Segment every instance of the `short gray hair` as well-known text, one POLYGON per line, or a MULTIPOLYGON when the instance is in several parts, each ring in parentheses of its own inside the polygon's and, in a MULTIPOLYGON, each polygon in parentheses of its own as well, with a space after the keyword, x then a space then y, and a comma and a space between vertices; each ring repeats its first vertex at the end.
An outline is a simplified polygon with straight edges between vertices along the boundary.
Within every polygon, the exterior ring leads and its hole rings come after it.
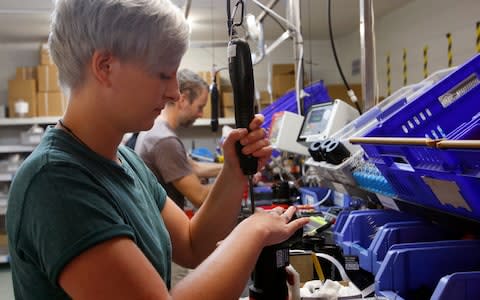
POLYGON ((203 89, 209 89, 208 84, 196 73, 188 69, 182 69, 177 72, 177 78, 179 83, 179 87, 180 93, 185 94, 188 98, 188 99, 191 104, 201 93, 203 89))
POLYGON ((51 55, 59 70, 59 80, 63 88, 69 90, 80 86, 85 81, 85 70, 95 50, 107 51, 118 57, 122 61, 141 62, 147 71, 153 74, 177 66, 188 47, 189 27, 180 9, 167 0, 56 0, 55 10, 52 15, 51 30, 49 37, 49 46, 51 55))

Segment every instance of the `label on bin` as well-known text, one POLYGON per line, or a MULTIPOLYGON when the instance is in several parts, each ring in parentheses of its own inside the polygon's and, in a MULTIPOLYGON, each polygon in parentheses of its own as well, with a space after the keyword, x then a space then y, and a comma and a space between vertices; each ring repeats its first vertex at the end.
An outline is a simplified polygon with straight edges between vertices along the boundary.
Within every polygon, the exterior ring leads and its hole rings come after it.
POLYGON ((348 271, 358 271, 359 269, 359 260, 357 256, 344 256, 345 262, 345 269, 348 271))

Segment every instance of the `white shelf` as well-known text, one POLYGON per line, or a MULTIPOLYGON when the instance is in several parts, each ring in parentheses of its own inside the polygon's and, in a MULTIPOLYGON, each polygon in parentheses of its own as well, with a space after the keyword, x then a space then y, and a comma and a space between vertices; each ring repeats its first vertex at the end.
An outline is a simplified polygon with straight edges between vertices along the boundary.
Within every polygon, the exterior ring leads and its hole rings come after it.
MULTIPOLYGON (((62 117, 60 116, 56 117, 45 117, 23 118, 0 118, 0 126, 9 126, 22 125, 45 124, 55 124, 62 117)), ((210 126, 211 120, 210 118, 200 118, 202 119, 197 119, 193 125, 196 126, 210 126)), ((231 125, 235 124, 235 118, 219 118, 219 125, 231 125)))
POLYGON ((9 256, 7 255, 0 255, 0 263, 4 264, 5 263, 9 263, 9 256))
MULTIPOLYGON (((194 122, 193 126, 210 126, 211 122, 211 119, 209 118, 200 118, 202 119, 198 119, 194 122)), ((235 123, 235 119, 233 118, 219 118, 218 121, 219 121, 219 125, 234 125, 235 123)))
POLYGON ((14 126, 19 125, 48 124, 55 124, 62 117, 60 116, 56 117, 44 117, 22 118, 0 118, 0 126, 14 126))
MULTIPOLYGON (((0 173, 0 182, 9 182, 11 181, 13 176, 12 175, 11 173, 0 173)), ((0 199, 1 201, 1 196, 0 199)))
POLYGON ((35 148, 37 146, 29 145, 0 145, 0 153, 27 153, 32 152, 35 148))

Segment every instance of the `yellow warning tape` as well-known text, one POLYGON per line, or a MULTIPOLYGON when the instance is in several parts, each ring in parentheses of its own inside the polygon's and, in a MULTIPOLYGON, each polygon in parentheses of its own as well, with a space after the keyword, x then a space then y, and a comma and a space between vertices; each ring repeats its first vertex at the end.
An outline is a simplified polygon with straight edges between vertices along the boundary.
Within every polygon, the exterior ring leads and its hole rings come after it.
POLYGON ((452 45, 452 38, 451 33, 447 33, 446 35, 448 43, 448 53, 447 51, 448 59, 448 67, 452 67, 453 63, 452 45))
POLYGON ((390 53, 387 53, 386 61, 387 73, 387 96, 390 96, 391 94, 391 68, 390 57, 390 53))
POLYGON ((429 74, 428 69, 428 46, 425 46, 423 49, 423 74, 424 78, 427 78, 429 74))
POLYGON ((477 22, 476 25, 476 49, 477 53, 480 53, 480 22, 477 22))
POLYGON ((407 66, 407 50, 405 47, 403 50, 403 85, 406 86, 408 81, 407 66))

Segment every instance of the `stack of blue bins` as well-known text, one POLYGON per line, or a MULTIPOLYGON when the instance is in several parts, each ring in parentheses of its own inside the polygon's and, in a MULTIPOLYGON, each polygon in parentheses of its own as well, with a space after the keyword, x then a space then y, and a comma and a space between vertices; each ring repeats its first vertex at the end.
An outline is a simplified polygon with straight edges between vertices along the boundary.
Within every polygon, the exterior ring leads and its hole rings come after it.
MULTIPOLYGON (((296 94, 295 89, 286 93, 277 99, 271 104, 260 111, 260 112, 265 118, 262 127, 269 130, 271 124, 272 118, 275 113, 283 111, 287 111, 295 113, 298 113, 296 98, 296 94)), ((307 96, 303 98, 304 107, 304 111, 307 112, 310 107, 315 104, 327 102, 331 101, 331 99, 326 88, 323 83, 323 81, 318 81, 304 88, 304 90, 307 96)))
POLYGON ((478 288, 480 264, 480 241, 465 240, 449 241, 443 241, 394 245, 389 250, 375 278, 375 295, 397 300, 410 299, 478 299, 478 288))
MULTIPOLYGON (((480 149, 440 149, 432 146, 403 144, 385 144, 362 144, 370 162, 374 163, 397 192, 397 199, 478 221, 480 217, 480 202, 477 197, 480 186, 480 149)), ((436 83, 396 113, 380 123, 364 136, 372 137, 428 138, 437 140, 441 139, 455 141, 467 138, 479 140, 480 136, 479 124, 480 100, 480 54, 477 54, 444 78, 436 83)))
POLYGON ((434 224, 423 221, 409 221, 405 222, 394 222, 385 224, 377 233, 367 251, 369 255, 360 260, 360 267, 376 275, 388 251, 393 245, 407 243, 447 240, 453 237, 453 234, 434 224))
POLYGON ((340 215, 334 228, 334 237, 335 241, 342 249, 344 255, 351 255, 359 257, 360 267, 368 271, 372 271, 371 269, 372 263, 371 263, 373 255, 369 248, 377 233, 383 225, 393 222, 401 222, 418 221, 419 219, 412 215, 392 210, 361 210, 350 212, 347 217, 343 214, 340 215))

